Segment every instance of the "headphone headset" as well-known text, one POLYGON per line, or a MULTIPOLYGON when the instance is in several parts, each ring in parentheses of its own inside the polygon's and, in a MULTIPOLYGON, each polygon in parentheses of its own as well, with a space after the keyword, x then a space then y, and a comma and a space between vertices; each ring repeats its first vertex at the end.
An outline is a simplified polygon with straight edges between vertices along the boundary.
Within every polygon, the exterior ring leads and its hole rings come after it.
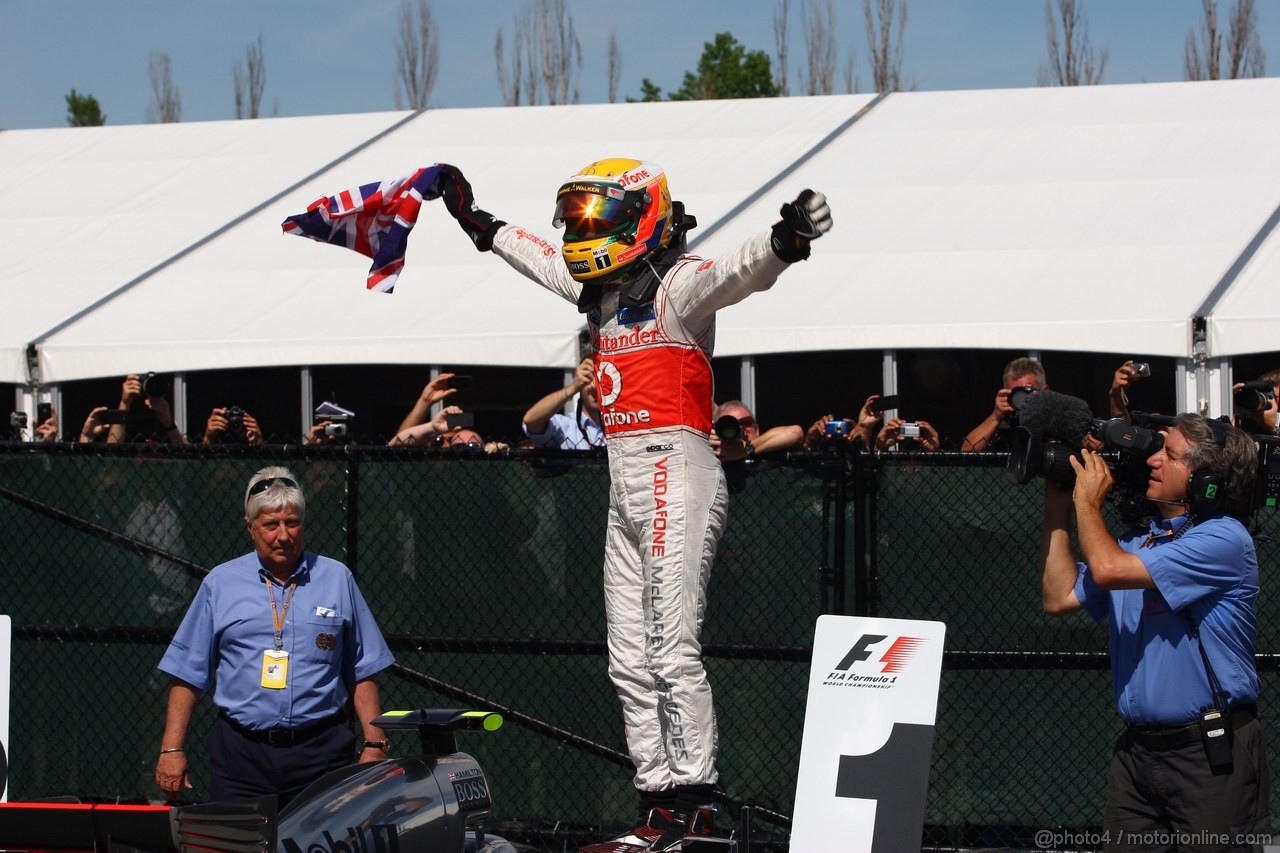
MULTIPOLYGON (((1226 500, 1226 482, 1223 476, 1198 470, 1192 472, 1188 482, 1187 501, 1191 512, 1199 516, 1215 514, 1223 508, 1226 500)), ((1227 425, 1220 420, 1208 418, 1203 419, 1210 432, 1213 441, 1220 449, 1225 449, 1227 441, 1227 425)))

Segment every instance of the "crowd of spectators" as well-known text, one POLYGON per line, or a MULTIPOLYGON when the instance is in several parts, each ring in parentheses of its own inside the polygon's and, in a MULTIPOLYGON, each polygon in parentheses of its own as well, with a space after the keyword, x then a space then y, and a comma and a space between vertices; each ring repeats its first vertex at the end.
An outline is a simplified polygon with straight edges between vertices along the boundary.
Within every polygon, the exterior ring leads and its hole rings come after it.
MULTIPOLYGON (((605 446, 592 360, 584 357, 567 384, 536 399, 524 414, 514 442, 488 440, 475 429, 472 413, 446 401, 469 385, 469 377, 443 371, 428 382, 387 443, 393 446, 422 446, 486 454, 514 448, 593 450, 605 446)), ((799 425, 774 425, 764 429, 742 400, 726 400, 715 407, 711 440, 717 456, 727 463, 767 453, 828 450, 842 442, 879 452, 946 450, 940 431, 924 419, 908 419, 909 411, 899 411, 897 398, 874 393, 865 398, 855 417, 841 418, 827 412, 806 428, 799 425)), ((209 412, 201 433, 184 434, 175 424, 168 383, 149 375, 130 374, 122 380, 120 399, 115 406, 96 406, 88 413, 74 438, 65 430, 65 441, 110 443, 135 442, 263 445, 268 440, 256 416, 238 406, 216 406, 209 412)), ((1045 368, 1036 358, 1018 357, 1006 365, 989 414, 959 441, 959 451, 1007 451, 1013 428, 1018 423, 1017 400, 1022 391, 1033 393, 1049 388, 1045 368)), ((1277 397, 1280 393, 1280 370, 1272 371, 1252 381, 1235 383, 1235 424, 1254 434, 1277 434, 1277 397)), ((1129 419, 1129 392, 1149 374, 1148 366, 1128 360, 1115 370, 1108 394, 1109 416, 1129 419)), ((318 413, 302 443, 312 445, 344 443, 353 437, 342 419, 318 413)), ((59 440, 58 412, 49 405, 46 416, 27 431, 14 432, 39 443, 59 440)))

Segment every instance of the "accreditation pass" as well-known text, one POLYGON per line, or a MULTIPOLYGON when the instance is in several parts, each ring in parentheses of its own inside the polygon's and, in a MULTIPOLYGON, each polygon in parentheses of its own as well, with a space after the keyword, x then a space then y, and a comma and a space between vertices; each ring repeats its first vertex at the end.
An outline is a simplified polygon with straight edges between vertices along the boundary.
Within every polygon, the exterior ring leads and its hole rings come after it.
POLYGON ((264 651, 261 686, 268 689, 284 689, 287 685, 288 663, 289 652, 282 650, 269 649, 264 651))

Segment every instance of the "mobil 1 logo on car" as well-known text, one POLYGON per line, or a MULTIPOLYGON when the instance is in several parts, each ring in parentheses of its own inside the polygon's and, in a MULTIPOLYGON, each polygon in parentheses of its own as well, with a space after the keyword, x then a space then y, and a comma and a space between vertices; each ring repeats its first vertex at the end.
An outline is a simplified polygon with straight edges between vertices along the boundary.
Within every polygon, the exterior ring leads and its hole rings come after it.
POLYGON ((817 621, 810 674, 790 847, 808 853, 917 853, 920 849, 931 759, 945 629, 941 622, 822 615, 817 621))

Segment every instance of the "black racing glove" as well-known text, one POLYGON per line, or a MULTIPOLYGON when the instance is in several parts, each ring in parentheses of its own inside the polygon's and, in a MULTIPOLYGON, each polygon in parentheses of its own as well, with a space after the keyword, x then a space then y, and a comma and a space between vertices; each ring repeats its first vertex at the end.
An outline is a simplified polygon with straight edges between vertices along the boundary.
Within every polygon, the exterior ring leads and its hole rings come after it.
POLYGON ((461 171, 452 165, 441 164, 441 171, 437 178, 437 188, 440 192, 447 210, 453 216, 475 245, 479 251, 491 251, 496 231, 506 223, 476 206, 471 186, 461 171))
POLYGON ((800 193, 795 201, 783 205, 780 210, 781 220, 772 227, 771 248, 780 260, 790 263, 808 259, 810 255, 810 242, 830 230, 832 225, 831 213, 825 197, 822 193, 806 189, 800 193))

